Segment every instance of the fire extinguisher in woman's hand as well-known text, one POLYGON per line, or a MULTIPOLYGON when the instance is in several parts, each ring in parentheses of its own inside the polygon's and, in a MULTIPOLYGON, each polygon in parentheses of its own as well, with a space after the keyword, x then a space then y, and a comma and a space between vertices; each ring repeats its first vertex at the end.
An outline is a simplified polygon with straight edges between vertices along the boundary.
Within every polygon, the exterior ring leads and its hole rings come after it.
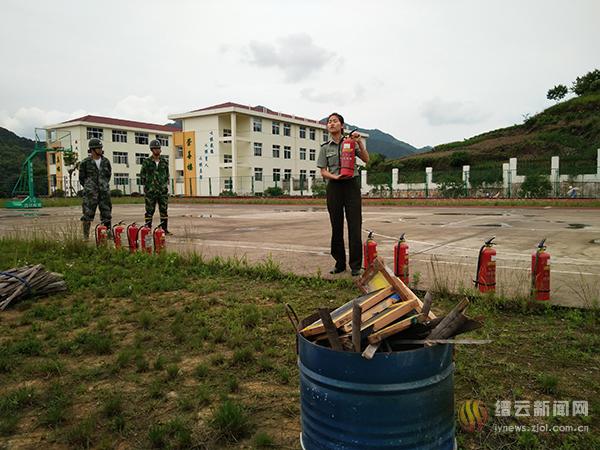
POLYGON ((352 137, 354 133, 358 133, 358 129, 354 129, 347 135, 344 138, 341 142, 341 147, 339 159, 340 159, 340 174, 342 178, 350 178, 354 176, 356 152, 357 143, 357 139, 352 137))

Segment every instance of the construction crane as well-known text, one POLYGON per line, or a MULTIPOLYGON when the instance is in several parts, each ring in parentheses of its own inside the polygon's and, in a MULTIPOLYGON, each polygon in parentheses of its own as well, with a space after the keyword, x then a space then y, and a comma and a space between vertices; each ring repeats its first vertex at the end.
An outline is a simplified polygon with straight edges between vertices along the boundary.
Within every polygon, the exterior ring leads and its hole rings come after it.
POLYGON ((52 152, 64 152, 62 153, 72 152, 71 133, 66 132, 58 138, 53 140, 49 139, 50 149, 47 145, 46 136, 46 130, 41 128, 35 128, 35 141, 33 150, 23 163, 20 175, 12 191, 12 196, 15 197, 26 195, 25 198, 6 202, 5 207, 13 209, 20 209, 41 208, 42 204, 41 200, 35 196, 35 186, 33 174, 33 161, 36 156, 52 152), (44 140, 40 139, 38 132, 43 132, 44 140), (63 145, 63 141, 68 143, 68 147, 63 145))

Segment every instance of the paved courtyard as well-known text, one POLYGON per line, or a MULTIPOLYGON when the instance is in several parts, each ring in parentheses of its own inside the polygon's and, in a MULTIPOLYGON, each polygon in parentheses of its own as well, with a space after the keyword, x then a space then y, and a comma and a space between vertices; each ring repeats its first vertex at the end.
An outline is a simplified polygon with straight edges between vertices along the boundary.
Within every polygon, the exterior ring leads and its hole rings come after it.
MULTIPOLYGON (((378 253, 392 266, 393 245, 403 231, 410 245, 411 279, 416 274, 419 279, 418 287, 422 289, 437 283, 453 291, 472 285, 479 249, 485 239, 496 235, 497 265, 497 291, 505 295, 525 295, 529 291, 531 254, 540 240, 545 237, 551 257, 551 298, 554 303, 570 306, 590 306, 590 302, 600 294, 600 211, 589 209, 525 208, 496 208, 386 207, 368 206, 363 209, 364 239, 368 230, 373 230, 378 244, 378 253)), ((181 251, 196 251, 206 256, 232 256, 256 262, 271 257, 285 270, 301 274, 321 274, 326 277, 334 262, 329 255, 330 226, 326 207, 318 206, 172 204, 169 209, 170 227, 175 235, 167 240, 169 248, 181 251)), ((80 207, 65 207, 26 212, 0 209, 0 235, 44 228, 57 231, 79 226, 80 207)), ((114 205, 113 212, 114 221, 142 222, 144 205, 114 205)), ((351 276, 347 273, 336 276, 351 276)))

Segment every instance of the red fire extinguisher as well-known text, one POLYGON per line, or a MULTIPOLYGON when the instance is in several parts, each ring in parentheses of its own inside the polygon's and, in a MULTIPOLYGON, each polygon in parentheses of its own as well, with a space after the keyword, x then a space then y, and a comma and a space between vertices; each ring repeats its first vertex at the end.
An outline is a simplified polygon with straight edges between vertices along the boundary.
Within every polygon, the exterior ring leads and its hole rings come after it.
POLYGON ((154 253, 160 253, 166 249, 166 234, 162 226, 161 222, 154 230, 153 234, 154 244, 154 253))
POLYGON ((366 269, 371 266, 371 265, 377 256, 377 244, 373 238, 373 231, 369 231, 367 240, 364 244, 363 248, 364 258, 364 268, 366 269))
POLYGON ((409 247, 404 237, 406 233, 403 233, 400 237, 397 243, 394 248, 394 272, 395 276, 399 278, 403 283, 408 284, 409 282, 409 247))
POLYGON ((548 301, 550 298, 550 254, 546 252, 545 239, 543 239, 538 245, 536 250, 532 253, 531 286, 531 294, 533 299, 539 301, 548 301))
POLYGON ((113 226, 113 236, 114 244, 116 249, 121 249, 123 246, 124 241, 125 243, 126 233, 125 226, 124 226, 122 221, 119 222, 119 223, 113 226))
POLYGON ((152 231, 151 227, 146 224, 140 228, 138 232, 138 238, 140 245, 141 252, 145 252, 151 254, 153 250, 153 240, 152 231))
POLYGON ((341 152, 339 156, 340 160, 340 175, 350 177, 354 176, 355 163, 356 149, 356 141, 351 138, 352 133, 358 130, 356 129, 350 132, 341 142, 341 152))
POLYGON ((126 230, 127 232, 128 243, 130 252, 132 253, 136 252, 136 251, 138 247, 138 232, 139 228, 135 222, 129 225, 128 225, 126 230))
POLYGON ((495 292, 496 278, 496 250, 492 247, 495 236, 484 242, 484 244, 481 248, 479 253, 477 265, 476 279, 474 281, 476 287, 478 287, 479 291, 483 293, 488 292, 495 292))
POLYGON ((106 245, 108 238, 108 234, 107 227, 103 223, 99 223, 95 228, 95 234, 96 244, 97 246, 106 245))

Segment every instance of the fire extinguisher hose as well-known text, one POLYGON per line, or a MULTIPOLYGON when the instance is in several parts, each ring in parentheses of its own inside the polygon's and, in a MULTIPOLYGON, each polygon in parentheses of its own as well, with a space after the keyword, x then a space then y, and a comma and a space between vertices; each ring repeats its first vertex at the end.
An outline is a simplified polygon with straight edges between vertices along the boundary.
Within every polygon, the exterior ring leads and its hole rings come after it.
POLYGON ((475 284, 475 287, 478 287, 480 283, 479 282, 478 277, 479 279, 479 275, 481 263, 481 256, 483 251, 486 246, 485 243, 480 249, 478 257, 475 280, 473 280, 475 284))

